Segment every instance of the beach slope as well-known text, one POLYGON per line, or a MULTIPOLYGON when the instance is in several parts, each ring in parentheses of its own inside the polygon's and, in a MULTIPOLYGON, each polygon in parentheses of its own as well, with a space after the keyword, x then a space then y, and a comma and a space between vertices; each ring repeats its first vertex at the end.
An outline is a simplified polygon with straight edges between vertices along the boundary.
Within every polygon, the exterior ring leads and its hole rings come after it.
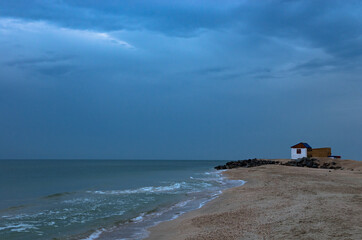
POLYGON ((242 168, 232 169, 224 172, 229 178, 247 180, 246 185, 227 190, 218 198, 210 202, 200 209, 184 214, 180 218, 160 224, 150 229, 149 240, 164 240, 229 239, 362 239, 362 162, 348 160, 344 162, 340 164, 346 164, 346 170, 317 169, 276 165, 267 165, 251 168, 242 168), (354 171, 350 170, 352 165, 354 171))

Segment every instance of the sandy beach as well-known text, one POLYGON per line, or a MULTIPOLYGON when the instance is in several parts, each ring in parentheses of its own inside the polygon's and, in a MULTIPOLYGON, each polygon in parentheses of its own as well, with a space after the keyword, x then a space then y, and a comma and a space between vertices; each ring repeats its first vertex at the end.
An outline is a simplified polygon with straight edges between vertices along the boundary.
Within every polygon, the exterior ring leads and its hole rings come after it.
POLYGON ((161 240, 226 239, 361 239, 362 233, 362 162, 347 160, 337 160, 343 170, 318 169, 275 165, 267 165, 250 168, 240 168, 228 170, 223 173, 232 179, 239 179, 247 181, 245 185, 224 191, 221 196, 197 210, 185 214, 174 220, 162 223, 149 229, 150 233, 148 240, 161 240))

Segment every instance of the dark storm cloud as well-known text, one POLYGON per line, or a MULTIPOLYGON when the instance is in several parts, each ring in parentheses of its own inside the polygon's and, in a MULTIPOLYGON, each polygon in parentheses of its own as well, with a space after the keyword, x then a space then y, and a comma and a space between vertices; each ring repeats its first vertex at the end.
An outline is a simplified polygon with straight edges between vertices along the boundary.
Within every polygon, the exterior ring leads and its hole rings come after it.
POLYGON ((357 1, 346 2, 342 1, 284 1, 280 4, 275 4, 275 1, 269 1, 267 5, 260 1, 255 1, 241 10, 245 13, 243 17, 245 20, 247 30, 254 31, 262 35, 275 36, 303 41, 307 41, 312 47, 317 47, 325 49, 328 53, 336 57, 344 58, 357 57, 361 57, 361 48, 362 20, 360 17, 362 12, 361 3, 357 1))
POLYGON ((75 68, 71 63, 71 59, 75 58, 72 56, 59 56, 55 54, 47 54, 49 55, 33 58, 16 58, 18 59, 8 61, 4 63, 7 66, 25 70, 28 70, 38 72, 38 73, 54 77, 72 72, 75 68))
POLYGON ((40 73, 51 76, 56 76, 63 75, 73 72, 75 68, 71 65, 59 65, 57 66, 48 66, 40 67, 37 69, 40 73))
POLYGON ((313 59, 298 65, 294 67, 291 71, 321 71, 324 69, 331 69, 331 70, 335 69, 339 67, 339 61, 333 60, 315 59, 313 59))
POLYGON ((181 4, 174 1, 147 1, 131 0, 113 1, 109 0, 101 1, 56 1, 58 0, 44 1, 41 0, 29 1, 16 0, 11 2, 5 1, 0 1, 0 14, 4 16, 24 18, 34 20, 48 20, 68 27, 104 30, 108 31, 126 29, 143 29, 143 28, 155 30, 170 34, 187 34, 200 28, 215 27, 222 23, 221 18, 228 18, 227 11, 225 12, 222 6, 215 1, 208 2, 204 1, 204 6, 196 4, 192 1, 183 1, 181 4))
POLYGON ((28 58, 18 59, 5 62, 6 65, 10 66, 21 67, 35 65, 54 63, 57 63, 67 61, 71 59, 71 57, 67 56, 44 56, 46 57, 28 58))
POLYGON ((53 22, 66 27, 112 31, 124 29, 147 29, 178 36, 192 36, 202 29, 237 28, 240 34, 248 35, 254 32, 263 36, 274 36, 305 41, 315 47, 322 47, 331 54, 338 57, 360 57, 362 53, 361 36, 362 32, 361 5, 359 1, 319 0, 273 1, 222 1, 185 1, 179 2, 175 1, 155 0, 151 1, 127 0, 114 1, 110 0, 101 1, 65 0, 61 1, 57 0, 48 1, 38 0, 33 1, 15 0, 13 1, 0 1, 0 15, 4 16, 36 20, 43 20, 53 22))
POLYGON ((207 68, 194 71, 194 73, 201 74, 218 74, 226 72, 231 69, 228 67, 209 67, 211 68, 207 68))
POLYGON ((0 0, 0 116, 0 153, 0 158, 22 157, 79 158, 115 158, 210 159, 254 157, 287 157, 290 145, 297 141, 308 141, 312 145, 332 145, 336 153, 356 157, 360 156, 357 144, 362 133, 360 104, 362 100, 361 66, 362 50, 362 3, 358 1, 323 0, 267 1, 245 0, 186 0, 182 1, 156 0, 143 1, 139 0, 0 0))
POLYGON ((353 59, 343 59, 337 58, 323 59, 315 58, 317 59, 312 59, 297 65, 289 70, 289 71, 294 73, 295 74, 301 73, 302 74, 314 74, 324 72, 345 72, 357 70, 362 67, 361 66, 358 60, 353 59))

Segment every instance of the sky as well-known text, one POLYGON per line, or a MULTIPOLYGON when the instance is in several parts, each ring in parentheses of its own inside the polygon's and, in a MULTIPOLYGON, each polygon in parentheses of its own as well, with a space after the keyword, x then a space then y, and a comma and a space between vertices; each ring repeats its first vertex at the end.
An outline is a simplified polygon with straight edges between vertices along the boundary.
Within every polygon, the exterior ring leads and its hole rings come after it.
POLYGON ((290 146, 302 141, 307 142, 313 147, 332 147, 332 154, 361 161, 362 111, 362 1, 312 0, 176 0, 0 0, 0 159, 205 159, 290 158, 290 146))

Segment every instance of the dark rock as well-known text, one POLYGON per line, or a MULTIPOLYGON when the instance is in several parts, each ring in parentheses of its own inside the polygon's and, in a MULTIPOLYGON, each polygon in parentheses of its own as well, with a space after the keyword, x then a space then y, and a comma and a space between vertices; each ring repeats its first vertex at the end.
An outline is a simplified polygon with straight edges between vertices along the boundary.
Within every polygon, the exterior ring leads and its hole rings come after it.
POLYGON ((241 167, 247 168, 259 166, 263 165, 276 164, 280 164, 280 162, 279 161, 267 160, 259 159, 253 158, 255 159, 241 160, 228 162, 224 165, 216 166, 215 169, 220 170, 225 169, 229 169, 241 167))
POLYGON ((341 167, 340 166, 336 166, 336 162, 326 163, 320 164, 318 159, 312 158, 302 158, 294 160, 291 160, 285 163, 282 163, 278 161, 259 159, 254 158, 254 159, 243 160, 233 161, 228 162, 224 165, 216 166, 215 169, 220 170, 225 169, 229 169, 242 167, 247 168, 259 166, 263 165, 276 164, 287 166, 302 167, 314 168, 331 169, 341 169, 341 167))
POLYGON ((312 159, 308 158, 299 158, 301 159, 292 160, 280 165, 290 166, 303 167, 316 168, 320 167, 322 168, 326 168, 328 167, 324 165, 322 166, 321 167, 318 160, 313 158, 312 159))

